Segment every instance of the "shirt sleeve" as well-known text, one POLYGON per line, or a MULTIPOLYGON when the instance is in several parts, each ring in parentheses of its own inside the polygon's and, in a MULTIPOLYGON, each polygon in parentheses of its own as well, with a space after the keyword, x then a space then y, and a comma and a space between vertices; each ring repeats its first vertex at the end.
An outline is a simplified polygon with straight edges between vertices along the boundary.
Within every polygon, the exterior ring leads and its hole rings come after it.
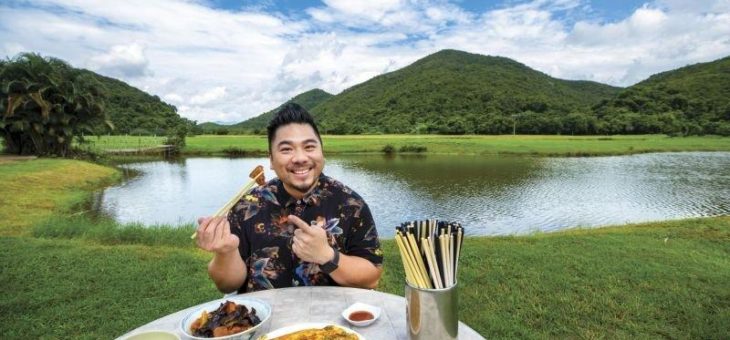
POLYGON ((382 265, 383 259, 383 255, 380 244, 376 227, 368 206, 361 200, 362 207, 358 213, 353 214, 350 218, 350 234, 346 241, 345 248, 343 253, 347 255, 356 256, 363 258, 378 266, 382 265))

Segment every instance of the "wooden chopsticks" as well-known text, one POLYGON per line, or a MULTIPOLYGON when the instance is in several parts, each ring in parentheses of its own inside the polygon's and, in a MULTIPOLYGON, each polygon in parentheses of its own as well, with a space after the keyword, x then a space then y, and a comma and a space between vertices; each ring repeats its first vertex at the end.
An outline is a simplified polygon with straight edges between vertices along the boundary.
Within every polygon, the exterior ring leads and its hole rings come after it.
MULTIPOLYGON (((258 165, 250 172, 249 177, 250 179, 237 194, 222 207, 211 216, 215 217, 226 216, 236 203, 245 195, 251 192, 252 189, 257 185, 261 186, 265 184, 265 179, 263 166, 258 165)), ((197 230, 191 237, 191 239, 195 239, 197 236, 197 230)))
POLYGON ((425 289, 441 289, 448 288, 456 284, 457 280, 458 262, 464 235, 463 228, 459 223, 430 220, 407 222, 396 228, 396 234, 395 238, 406 274, 406 280, 413 286, 425 289))

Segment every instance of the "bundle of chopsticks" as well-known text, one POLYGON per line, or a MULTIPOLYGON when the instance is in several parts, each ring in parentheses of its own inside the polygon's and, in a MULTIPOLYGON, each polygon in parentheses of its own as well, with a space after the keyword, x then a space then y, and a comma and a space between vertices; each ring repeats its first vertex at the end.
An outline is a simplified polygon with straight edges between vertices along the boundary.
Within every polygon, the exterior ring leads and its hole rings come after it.
POLYGON ((459 258, 464 235, 463 227, 458 223, 433 220, 407 222, 396 228, 396 235, 395 239, 400 252, 408 283, 415 287, 426 289, 441 289, 448 288, 456 284, 459 258))
MULTIPOLYGON (((258 165, 250 172, 249 176, 250 180, 241 188, 237 194, 222 207, 211 216, 216 217, 226 216, 236 203, 241 200, 242 196, 249 194, 256 185, 261 186, 265 184, 265 179, 263 166, 258 165)), ((196 231, 191 237, 191 239, 195 239, 198 236, 196 231)))

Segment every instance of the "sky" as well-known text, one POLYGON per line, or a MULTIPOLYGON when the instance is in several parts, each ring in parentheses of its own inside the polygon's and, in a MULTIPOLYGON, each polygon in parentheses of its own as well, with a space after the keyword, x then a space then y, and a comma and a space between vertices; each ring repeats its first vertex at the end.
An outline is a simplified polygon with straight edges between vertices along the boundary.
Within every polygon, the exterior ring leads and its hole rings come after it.
POLYGON ((273 109, 298 94, 316 88, 335 94, 378 75, 399 69, 441 49, 455 49, 478 54, 508 57, 557 78, 595 81, 617 86, 629 86, 657 73, 700 62, 708 62, 730 55, 730 0, 586 1, 582 0, 484 1, 452 0, 301 0, 128 0, 124 1, 60 0, 0 0, 0 57, 11 58, 21 52, 34 52, 63 59, 75 67, 84 68, 122 80, 176 106, 181 116, 200 122, 236 123, 273 109))

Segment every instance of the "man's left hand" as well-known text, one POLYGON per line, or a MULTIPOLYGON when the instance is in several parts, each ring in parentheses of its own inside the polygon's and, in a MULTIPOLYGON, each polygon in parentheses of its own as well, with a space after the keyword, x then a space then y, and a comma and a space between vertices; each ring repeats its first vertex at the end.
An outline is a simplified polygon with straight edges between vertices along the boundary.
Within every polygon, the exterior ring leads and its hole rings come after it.
POLYGON ((292 250, 298 257, 304 261, 318 264, 322 264, 333 259, 334 255, 334 251, 328 242, 326 231, 322 228, 316 225, 310 225, 306 223, 298 217, 294 215, 289 215, 287 220, 297 228, 294 232, 292 250))

